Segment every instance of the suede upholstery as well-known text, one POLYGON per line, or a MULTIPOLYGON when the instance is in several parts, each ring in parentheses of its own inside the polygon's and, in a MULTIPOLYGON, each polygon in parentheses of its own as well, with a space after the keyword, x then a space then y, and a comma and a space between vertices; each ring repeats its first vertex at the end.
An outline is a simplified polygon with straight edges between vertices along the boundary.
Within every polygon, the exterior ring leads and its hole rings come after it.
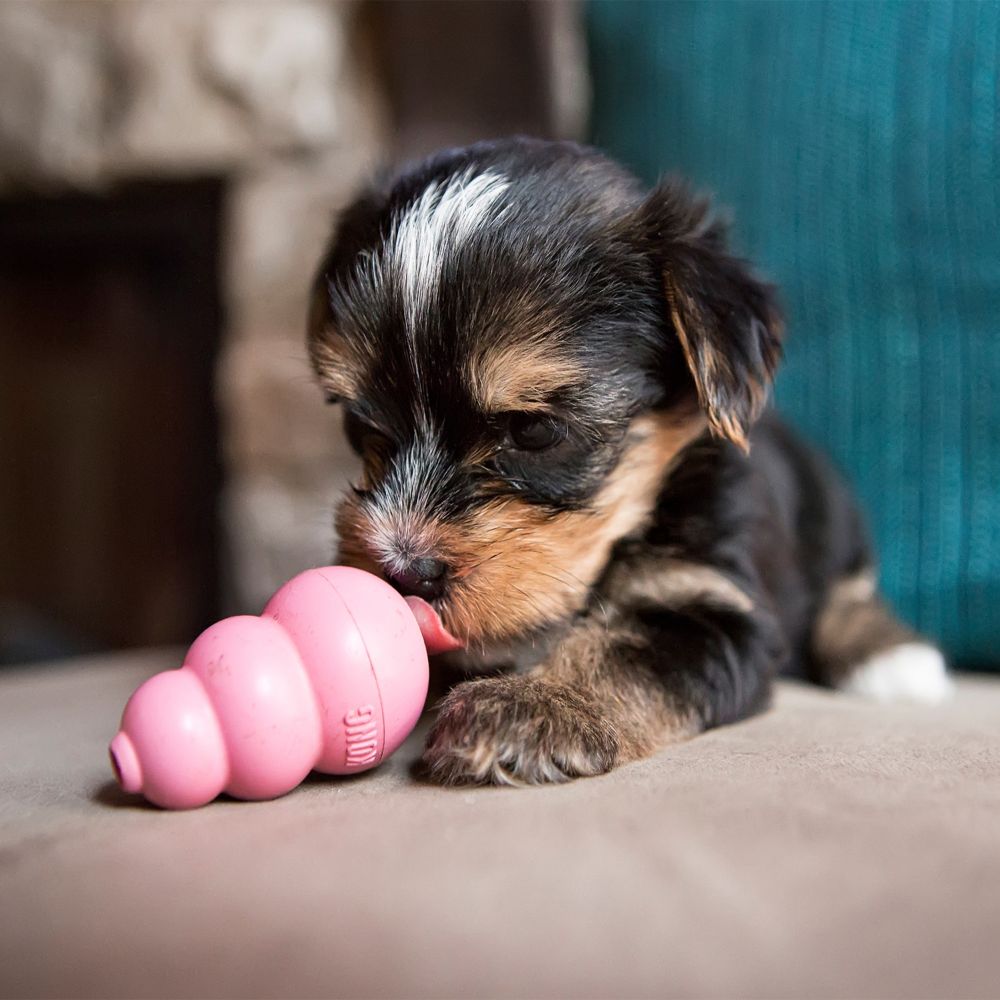
POLYGON ((945 0, 893 3, 837 0, 773 3, 744 0, 647 3, 592 0, 586 4, 593 96, 591 139, 648 180, 680 171, 732 211, 735 245, 779 286, 788 316, 787 354, 775 387, 778 406, 796 428, 836 459, 863 501, 882 564, 881 585, 903 618, 944 645, 952 661, 998 668, 1000 577, 1000 434, 999 353, 995 323, 1000 291, 998 167, 1000 160, 1000 4, 945 0))
POLYGON ((133 803, 113 787, 104 750, 127 695, 145 675, 177 662, 168 652, 94 659, 0 675, 0 996, 165 996, 988 997, 1000 990, 1000 681, 964 679, 954 702, 939 708, 879 707, 805 687, 783 685, 769 714, 695 739, 604 777, 538 789, 442 789, 418 783, 409 774, 419 738, 376 772, 350 780, 314 779, 283 799, 259 805, 222 801, 192 813, 168 813, 133 803))

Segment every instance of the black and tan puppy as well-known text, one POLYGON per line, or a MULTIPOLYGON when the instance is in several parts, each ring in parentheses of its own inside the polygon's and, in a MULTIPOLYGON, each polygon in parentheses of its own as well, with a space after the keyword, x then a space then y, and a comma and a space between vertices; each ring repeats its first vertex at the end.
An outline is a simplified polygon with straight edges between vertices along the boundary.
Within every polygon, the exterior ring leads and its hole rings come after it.
POLYGON ((404 592, 425 596, 466 650, 447 656, 462 667, 490 675, 456 684, 442 703, 424 755, 431 775, 448 782, 535 783, 595 774, 706 729, 746 717, 767 705, 773 677, 787 672, 882 697, 937 699, 949 691, 942 657, 892 616, 876 592, 872 559, 852 498, 824 463, 763 408, 781 351, 782 321, 773 291, 727 250, 725 234, 705 204, 674 183, 648 190, 600 153, 579 146, 520 139, 449 150, 400 174, 386 189, 371 192, 345 212, 316 280, 309 339, 315 370, 329 398, 343 403, 349 439, 364 461, 363 478, 339 508, 340 560, 382 574, 404 592))

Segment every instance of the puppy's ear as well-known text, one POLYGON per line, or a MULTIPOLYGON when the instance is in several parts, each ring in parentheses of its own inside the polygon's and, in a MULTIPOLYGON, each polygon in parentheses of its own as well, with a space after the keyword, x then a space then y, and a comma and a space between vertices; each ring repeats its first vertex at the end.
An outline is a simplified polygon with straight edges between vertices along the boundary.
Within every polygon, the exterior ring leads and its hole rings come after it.
POLYGON ((679 341, 694 380, 699 400, 714 434, 730 439, 746 451, 748 431, 765 404, 774 373, 781 356, 782 319, 773 288, 755 277, 746 263, 728 253, 725 226, 713 216, 707 199, 693 196, 683 183, 670 179, 653 190, 641 208, 645 238, 662 282, 668 318, 679 341))
POLYGON ((338 214, 331 237, 327 245, 325 254, 321 262, 320 271, 329 273, 337 270, 355 257, 359 251, 376 243, 380 235, 380 226, 388 198, 388 193, 383 184, 375 183, 358 196, 338 214))
MULTIPOLYGON (((307 342, 313 366, 318 374, 330 376, 344 366, 345 358, 339 332, 333 325, 331 317, 331 284, 338 274, 343 275, 349 271, 352 263, 365 248, 374 246, 379 239, 381 221, 388 195, 380 188, 372 187, 339 213, 329 240, 314 275, 311 287, 307 324, 307 342)), ((342 394, 341 387, 328 392, 328 399, 333 403, 342 394)), ((337 378, 328 377, 327 382, 338 382, 337 378)))
POLYGON ((380 188, 372 187, 358 197, 338 214, 332 232, 313 278, 313 310, 320 306, 325 297, 327 283, 332 276, 346 267, 364 247, 374 245, 379 235, 379 221, 388 196, 380 188))

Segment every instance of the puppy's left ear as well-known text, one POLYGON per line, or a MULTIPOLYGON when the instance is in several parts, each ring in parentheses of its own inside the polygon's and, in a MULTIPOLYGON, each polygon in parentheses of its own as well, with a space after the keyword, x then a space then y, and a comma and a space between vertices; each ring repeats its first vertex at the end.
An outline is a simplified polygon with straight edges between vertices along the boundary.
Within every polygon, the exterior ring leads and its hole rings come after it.
POLYGON ((748 450, 748 431, 765 405, 775 369, 780 359, 783 323, 774 288, 755 277, 745 262, 728 253, 725 225, 713 217, 708 200, 694 196, 682 183, 670 179, 653 190, 641 208, 644 236, 662 281, 668 319, 681 346, 711 431, 748 450))

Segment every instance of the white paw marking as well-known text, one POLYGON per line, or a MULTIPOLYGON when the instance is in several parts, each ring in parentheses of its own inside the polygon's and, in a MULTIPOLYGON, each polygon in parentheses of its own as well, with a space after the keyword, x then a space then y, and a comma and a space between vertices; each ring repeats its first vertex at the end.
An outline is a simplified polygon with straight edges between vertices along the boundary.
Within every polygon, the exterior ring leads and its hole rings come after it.
POLYGON ((843 690, 881 703, 904 702, 927 704, 937 704, 951 697, 954 690, 954 683, 948 675, 944 659, 939 649, 924 643, 914 642, 899 645, 876 655, 856 667, 842 685, 843 690))

